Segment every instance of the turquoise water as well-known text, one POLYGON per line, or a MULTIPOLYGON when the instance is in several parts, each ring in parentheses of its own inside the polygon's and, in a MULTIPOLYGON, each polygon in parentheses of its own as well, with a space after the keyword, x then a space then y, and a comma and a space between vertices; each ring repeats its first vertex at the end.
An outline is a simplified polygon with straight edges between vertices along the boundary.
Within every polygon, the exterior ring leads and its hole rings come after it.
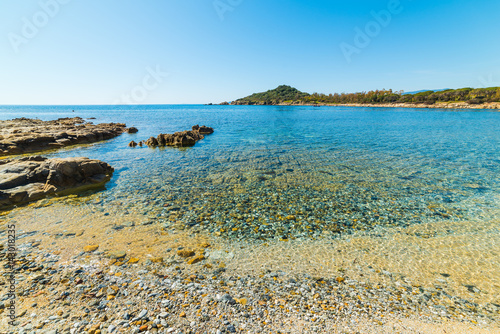
POLYGON ((24 117, 46 120, 67 117, 97 118, 91 122, 122 122, 140 129, 138 134, 125 134, 107 142, 45 154, 52 157, 84 156, 105 161, 115 167, 115 174, 94 205, 104 211, 111 207, 119 207, 115 214, 138 213, 167 226, 181 223, 188 228, 198 225, 229 238, 248 239, 279 239, 316 237, 329 230, 333 237, 357 230, 370 230, 380 226, 403 226, 447 220, 497 220, 500 204, 500 112, 470 111, 333 107, 236 106, 0 106, 0 119, 24 117), (195 124, 211 126, 216 132, 188 149, 167 148, 163 149, 129 148, 127 142, 145 140, 151 136, 188 129, 195 124))

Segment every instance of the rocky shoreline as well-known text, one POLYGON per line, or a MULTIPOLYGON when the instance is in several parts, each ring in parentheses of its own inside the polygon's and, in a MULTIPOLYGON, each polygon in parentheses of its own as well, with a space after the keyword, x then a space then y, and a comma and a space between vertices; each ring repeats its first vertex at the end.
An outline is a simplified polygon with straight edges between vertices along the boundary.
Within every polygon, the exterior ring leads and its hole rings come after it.
MULTIPOLYGON (((15 155, 42 151, 61 148, 78 144, 86 144, 111 139, 127 131, 126 125, 121 123, 111 123, 95 124, 86 121, 79 117, 72 118, 61 118, 57 120, 47 121, 43 121, 36 119, 21 118, 4 121, 0 121, 0 156, 15 155)), ((130 128, 132 133, 134 128, 130 128)))
MULTIPOLYGON (((5 210, 15 206, 38 200, 50 196, 63 195, 103 187, 110 179, 114 170, 107 163, 82 157, 61 159, 49 159, 39 156, 32 156, 18 159, 0 160, 0 210, 5 210)), ((10 156, 58 149, 79 144, 87 144, 111 139, 125 132, 132 133, 139 132, 135 127, 128 128, 122 123, 104 123, 96 125, 79 117, 72 118, 61 118, 50 121, 44 121, 36 119, 20 118, 0 122, 0 156, 10 156)))

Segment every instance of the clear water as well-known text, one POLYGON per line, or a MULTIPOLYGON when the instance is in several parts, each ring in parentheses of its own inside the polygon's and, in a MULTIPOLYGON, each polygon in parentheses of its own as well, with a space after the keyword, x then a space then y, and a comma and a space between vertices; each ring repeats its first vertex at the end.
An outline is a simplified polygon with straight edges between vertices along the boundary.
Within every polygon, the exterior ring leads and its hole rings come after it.
MULTIPOLYGON (((277 216, 295 215, 322 221, 313 228, 314 232, 328 224, 336 224, 347 232, 350 227, 363 229, 378 225, 404 225, 442 219, 492 218, 499 208, 498 196, 500 187, 500 113, 490 112, 329 107, 168 106, 69 106, 37 107, 0 107, 0 118, 30 117, 44 120, 75 116, 96 118, 93 122, 122 122, 140 129, 137 135, 123 135, 108 142, 48 154, 57 157, 82 156, 103 160, 115 167, 116 172, 106 191, 106 201, 123 200, 135 206, 145 206, 144 210, 162 207, 172 201, 172 195, 178 200, 208 204, 216 220, 228 220, 227 213, 234 213, 236 204, 243 200, 253 213, 271 223, 277 216), (190 149, 168 149, 127 148, 128 141, 146 139, 151 136, 188 129, 195 124, 211 126, 217 131, 190 149), (205 192, 210 192, 210 196, 200 196, 205 192)), ((261 237, 269 237, 277 232, 270 227, 271 233, 264 233, 261 237)), ((256 236, 244 229, 245 237, 256 236)), ((186 220, 194 218, 186 211, 186 220)), ((166 215, 167 209, 157 212, 166 215)), ((289 235, 301 234, 292 230, 289 235)))
MULTIPOLYGON (((122 122, 140 129, 138 134, 124 134, 110 141, 44 154, 53 157, 83 156, 106 161, 115 168, 114 176, 103 191, 89 196, 80 203, 71 198, 39 211, 36 217, 29 218, 32 207, 20 208, 9 214, 11 219, 27 219, 39 225, 43 219, 50 224, 63 219, 67 227, 73 223, 86 226, 78 217, 87 215, 92 218, 93 229, 101 218, 103 225, 131 220, 150 221, 165 228, 196 229, 219 239, 229 247, 244 242, 281 242, 292 246, 275 247, 273 260, 289 251, 288 263, 296 269, 301 259, 298 243, 308 249, 322 250, 310 256, 320 258, 329 252, 324 244, 310 245, 315 240, 334 240, 352 250, 352 258, 360 259, 369 253, 373 258, 366 258, 366 264, 375 265, 383 257, 383 267, 413 274, 420 267, 419 275, 431 275, 439 265, 466 277, 456 282, 470 283, 470 276, 475 277, 475 284, 490 292, 489 298, 498 298, 500 291, 499 232, 500 202, 500 112, 335 107, 229 106, 166 106, 114 106, 0 107, 0 119, 23 117, 47 120, 62 117, 96 118, 93 122, 122 122), (189 149, 130 148, 126 145, 133 139, 137 142, 159 134, 189 129, 195 124, 211 126, 216 131, 189 149), (430 267, 423 267, 421 257, 425 252, 430 267)), ((266 247, 259 255, 235 254, 234 266, 241 266, 269 255, 270 249, 266 247)), ((319 261, 314 270, 335 264, 319 261)))

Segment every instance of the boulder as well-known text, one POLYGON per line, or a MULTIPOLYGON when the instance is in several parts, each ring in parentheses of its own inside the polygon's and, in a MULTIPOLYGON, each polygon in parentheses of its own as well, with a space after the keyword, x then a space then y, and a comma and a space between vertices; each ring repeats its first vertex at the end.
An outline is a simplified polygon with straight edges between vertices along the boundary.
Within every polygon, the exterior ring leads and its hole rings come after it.
POLYGON ((104 162, 81 157, 60 159, 60 158, 49 159, 38 156, 11 160, 4 160, 0 161, 0 211, 13 206, 37 200, 48 196, 69 194, 103 186, 111 177, 114 170, 111 166, 104 162))

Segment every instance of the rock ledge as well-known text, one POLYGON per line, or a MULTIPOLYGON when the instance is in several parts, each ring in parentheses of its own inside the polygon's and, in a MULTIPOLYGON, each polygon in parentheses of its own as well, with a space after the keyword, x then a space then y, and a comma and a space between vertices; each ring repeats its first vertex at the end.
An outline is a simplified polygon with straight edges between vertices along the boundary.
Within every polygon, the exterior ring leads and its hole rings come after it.
POLYGON ((84 157, 59 159, 61 158, 48 159, 38 156, 30 157, 13 160, 0 160, 0 210, 6 209, 15 205, 19 205, 53 195, 63 195, 83 191, 94 188, 102 187, 111 177, 114 170, 111 166, 104 162, 97 160, 92 160, 84 157))

